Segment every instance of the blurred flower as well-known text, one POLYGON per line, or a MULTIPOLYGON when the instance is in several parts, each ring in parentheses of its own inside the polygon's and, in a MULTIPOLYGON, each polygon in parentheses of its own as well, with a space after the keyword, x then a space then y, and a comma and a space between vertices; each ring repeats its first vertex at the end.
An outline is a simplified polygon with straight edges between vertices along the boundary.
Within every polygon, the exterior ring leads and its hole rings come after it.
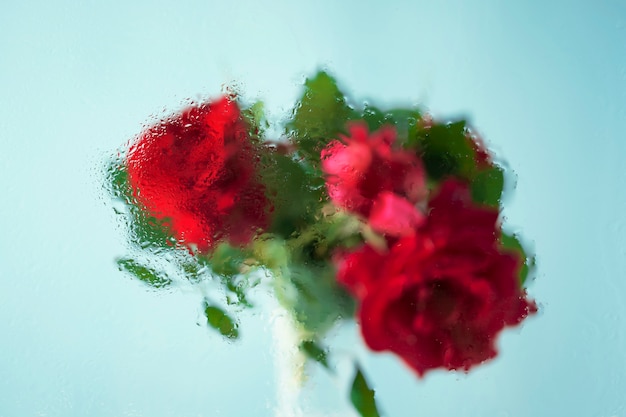
POLYGON ((413 228, 407 229, 399 225, 416 226, 423 217, 414 206, 426 195, 425 174, 420 160, 415 154, 393 147, 396 137, 396 129, 388 125, 370 135, 364 122, 352 124, 349 128, 350 136, 343 136, 341 141, 333 140, 322 152, 322 169, 326 175, 326 184, 329 196, 335 205, 367 218, 374 212, 372 227, 381 232, 400 235, 413 228), (391 215, 392 207, 399 208, 395 215, 391 215))
POLYGON ((258 228, 264 227, 268 221, 268 204, 263 187, 256 179, 256 157, 254 148, 248 137, 248 127, 242 119, 237 104, 227 98, 222 98, 217 101, 191 106, 180 114, 156 124, 145 130, 131 147, 126 160, 129 178, 135 198, 157 219, 166 220, 177 239, 189 245, 195 245, 201 251, 206 251, 218 240, 224 239, 235 244, 247 243, 258 228))
POLYGON ((412 234, 417 226, 424 221, 424 215, 412 204, 408 200, 393 193, 386 191, 379 194, 372 206, 369 219, 369 223, 372 228, 378 232, 392 236, 402 236, 412 234))
POLYGON ((519 281, 519 273, 522 263, 519 255, 503 251, 499 246, 498 210, 474 206, 466 185, 452 179, 443 183, 438 194, 430 200, 427 220, 413 234, 400 239, 385 253, 380 253, 370 246, 365 246, 339 260, 338 280, 350 290, 360 303, 358 315, 365 343, 375 351, 392 351, 398 355, 421 376, 428 370, 438 368, 467 370, 496 355, 495 338, 504 327, 518 324, 528 315, 537 311, 535 303, 527 300, 519 281))

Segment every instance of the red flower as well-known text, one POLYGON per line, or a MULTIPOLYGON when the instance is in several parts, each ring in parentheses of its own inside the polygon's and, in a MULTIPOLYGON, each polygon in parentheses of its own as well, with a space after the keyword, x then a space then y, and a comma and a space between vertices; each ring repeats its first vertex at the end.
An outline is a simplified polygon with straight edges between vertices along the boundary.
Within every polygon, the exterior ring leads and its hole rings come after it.
POLYGON ((369 245, 348 255, 340 262, 338 278, 360 301, 358 315, 364 339, 368 346, 375 351, 391 351, 397 354, 421 376, 428 370, 438 368, 469 370, 473 366, 496 356, 495 337, 506 326, 516 325, 529 314, 536 312, 536 304, 526 299, 518 277, 522 261, 516 254, 504 252, 498 247, 499 232, 497 210, 473 206, 466 184, 449 179, 429 204, 430 211, 426 221, 414 234, 399 239, 387 253, 379 253, 369 245))
POLYGON ((327 175, 326 183, 329 196, 335 205, 368 218, 373 211, 377 214, 371 225, 381 232, 399 235, 419 224, 423 217, 413 205, 425 196, 425 174, 420 160, 415 154, 402 150, 391 148, 396 139, 396 129, 390 126, 384 127, 370 135, 365 123, 356 123, 349 127, 350 137, 342 137, 342 141, 334 140, 321 152, 322 162, 322 169, 327 175), (394 207, 399 208, 399 215, 403 214, 402 219, 394 219, 393 225, 387 221, 393 219, 388 215, 394 207), (401 224, 411 228, 397 227, 401 224))
POLYGON ((196 245, 200 251, 207 251, 216 240, 225 239, 236 244, 243 244, 249 241, 257 229, 267 225, 267 202, 263 188, 255 179, 255 154, 247 132, 247 126, 240 117, 240 111, 236 103, 226 98, 214 102, 191 106, 178 115, 149 127, 131 147, 127 159, 128 176, 136 199, 156 218, 168 221, 176 238, 188 244, 196 245))

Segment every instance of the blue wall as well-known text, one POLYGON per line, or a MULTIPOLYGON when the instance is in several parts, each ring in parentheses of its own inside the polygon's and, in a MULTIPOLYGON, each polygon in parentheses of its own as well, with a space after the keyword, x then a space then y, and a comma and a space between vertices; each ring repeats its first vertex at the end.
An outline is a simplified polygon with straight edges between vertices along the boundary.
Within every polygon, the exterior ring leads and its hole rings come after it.
MULTIPOLYGON (((500 357, 468 375, 439 372, 418 380, 391 356, 358 352, 388 416, 626 416, 626 216, 624 159, 626 154, 626 4, 620 1, 480 1, 314 2, 196 1, 76 2, 60 0, 4 3, 0 17, 0 210, 3 233, 0 248, 0 416, 271 416, 276 403, 269 311, 243 316, 243 340, 231 345, 200 325, 200 294, 186 289, 155 293, 117 271, 112 259, 125 253, 123 233, 101 188, 103 160, 154 118, 178 109, 188 100, 219 94, 223 84, 237 84, 249 99, 264 98, 273 121, 279 121, 297 97, 304 77, 320 67, 330 70, 356 99, 390 103, 421 103, 439 117, 468 116, 497 154, 506 159, 517 176, 517 187, 505 213, 508 225, 535 242, 540 272, 528 290, 540 303, 541 313, 500 338, 500 357)), ((352 415, 344 396, 346 387, 315 371, 303 394, 309 411, 322 410, 327 415, 352 415)), ((336 335, 337 342, 359 339, 349 327, 336 335)))

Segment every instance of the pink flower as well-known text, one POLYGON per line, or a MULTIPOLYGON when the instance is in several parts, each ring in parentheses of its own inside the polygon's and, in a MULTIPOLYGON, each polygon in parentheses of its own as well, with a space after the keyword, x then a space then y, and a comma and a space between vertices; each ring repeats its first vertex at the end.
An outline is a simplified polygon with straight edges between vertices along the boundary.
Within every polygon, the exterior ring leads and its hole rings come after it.
POLYGON ((383 191, 377 198, 372 206, 369 219, 369 223, 372 228, 377 231, 392 236, 401 236, 411 234, 414 232, 416 226, 420 225, 424 220, 424 215, 418 210, 406 199, 388 191, 383 191))
POLYGON ((322 169, 326 175, 326 184, 329 196, 335 205, 367 218, 374 212, 374 217, 370 219, 372 226, 379 231, 396 235, 405 234, 404 224, 408 227, 416 225, 422 216, 414 206, 426 195, 424 170, 420 159, 413 153, 393 147, 396 139, 396 129, 388 125, 370 135, 364 122, 352 124, 349 129, 350 135, 329 143, 321 153, 322 169), (395 217, 392 213, 394 207, 398 209, 395 217))

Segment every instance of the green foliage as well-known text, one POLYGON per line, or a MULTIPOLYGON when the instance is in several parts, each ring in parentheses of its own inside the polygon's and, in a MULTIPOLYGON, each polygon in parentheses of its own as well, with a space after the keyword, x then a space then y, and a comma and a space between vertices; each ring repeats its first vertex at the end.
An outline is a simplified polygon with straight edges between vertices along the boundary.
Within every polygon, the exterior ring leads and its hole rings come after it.
POLYGON ((296 105, 292 120, 286 127, 298 147, 298 153, 308 161, 316 166, 320 159, 320 151, 332 140, 337 138, 338 134, 345 131, 346 122, 352 118, 353 110, 347 103, 343 94, 339 89, 334 78, 324 72, 320 72, 314 77, 306 80, 304 94, 296 105))
POLYGON ((471 189, 472 197, 475 202, 495 207, 499 207, 502 195, 504 184, 504 173, 503 169, 497 166, 493 166, 489 168, 478 172, 477 173, 471 184, 471 189))
POLYGON ((296 320, 308 331, 321 333, 329 328, 340 318, 354 316, 355 301, 336 280, 336 272, 331 258, 336 249, 354 246, 360 242, 359 223, 352 217, 344 214, 336 213, 324 217, 281 245, 278 241, 271 241, 272 244, 282 246, 283 255, 281 257, 282 263, 274 263, 275 288, 276 296, 283 306, 292 312, 296 320))
POLYGON ((223 276, 233 276, 241 273, 243 264, 250 256, 250 251, 244 248, 230 245, 226 243, 219 243, 213 250, 208 257, 202 257, 198 258, 203 262, 206 262, 211 268, 214 273, 223 276))
POLYGON ((262 175, 269 197, 273 204, 272 223, 268 231, 286 239, 299 230, 314 222, 325 197, 323 180, 320 176, 310 175, 310 170, 305 164, 295 161, 291 156, 283 155, 273 152, 265 157, 262 175))
POLYGON ((198 261, 197 257, 186 257, 183 259, 178 259, 177 264, 183 274, 190 282, 195 283, 201 281, 204 275, 207 270, 206 266, 202 263, 198 261))
POLYGON ((327 356, 327 351, 322 348, 319 344, 315 342, 310 340, 305 340, 300 345, 300 350, 309 358, 314 360, 320 364, 327 369, 331 369, 329 367, 327 356))
POLYGON ((143 265, 132 259, 128 258, 121 258, 116 260, 118 267, 121 271, 125 271, 131 274, 132 276, 149 285, 156 288, 162 288, 170 285, 172 281, 167 276, 143 265))
POLYGON ((380 109, 369 104, 366 104, 363 109, 356 119, 359 120, 364 120, 367 124, 370 132, 373 132, 386 125, 390 125, 396 127, 398 138, 398 143, 403 144, 407 143, 411 134, 415 137, 416 126, 421 117, 420 111, 415 108, 398 108, 386 111, 380 109))
POLYGON ((238 325, 221 308, 211 305, 205 299, 204 307, 204 311, 207 318, 208 325, 210 326, 219 332, 224 336, 230 339, 237 339, 239 336, 238 325))
POLYGON ((255 258, 261 264, 273 271, 278 271, 289 264, 290 254, 283 239, 266 235, 256 240, 253 244, 253 254, 255 258))
POLYGON ((249 127, 249 133, 251 141, 259 146, 262 141, 263 134, 269 126, 269 124, 265 116, 265 104, 261 101, 254 102, 254 104, 247 108, 242 109, 241 113, 243 118, 247 123, 249 127))
POLYGON ((289 240, 288 247, 294 259, 307 264, 314 262, 319 262, 326 263, 330 258, 334 250, 340 248, 350 248, 355 246, 362 242, 360 234, 362 227, 362 223, 355 217, 344 212, 339 211, 325 215, 321 215, 317 222, 310 225, 298 235, 289 240))
POLYGON ((356 374, 353 381, 350 396, 351 402, 362 417, 380 417, 380 415, 376 403, 374 390, 369 387, 360 369, 357 364, 356 374))
POLYGON ((227 293, 227 302, 230 304, 235 304, 241 307, 252 307, 252 305, 248 300, 246 295, 247 291, 252 285, 248 273, 259 266, 257 262, 253 257, 253 251, 249 248, 238 246, 232 246, 226 243, 219 243, 209 255, 198 255, 199 263, 211 269, 212 272, 219 277, 227 293))
POLYGON ((398 136, 398 142, 406 146, 414 137, 416 133, 418 124, 422 116, 420 111, 416 108, 407 109, 397 108, 386 112, 385 123, 391 123, 396 127, 398 136))
POLYGON ((250 287, 247 276, 243 276, 239 281, 237 278, 227 278, 223 281, 226 288, 229 292, 227 295, 227 301, 230 306, 234 304, 243 307, 250 308, 254 306, 248 301, 247 296, 247 291, 250 287))
POLYGON ((520 285, 523 286, 529 275, 535 271, 536 265, 536 261, 534 255, 529 255, 527 250, 524 247, 517 234, 508 234, 503 232, 501 238, 501 245, 504 250, 518 254, 523 261, 519 276, 520 285))
POLYGON ((358 119, 363 120, 366 122, 370 131, 374 131, 377 130, 384 125, 390 123, 390 117, 378 108, 368 104, 366 104, 363 109, 358 119))
POLYGON ((448 176, 454 176, 466 179, 473 179, 476 170, 475 153, 470 141, 466 136, 466 121, 459 121, 454 123, 442 124, 436 124, 427 129, 416 127, 415 133, 411 135, 409 145, 416 146, 422 157, 428 176, 434 180, 440 180, 448 176))
POLYGON ((334 268, 331 259, 334 247, 345 242, 352 242, 356 228, 349 218, 321 221, 287 240, 276 237, 264 236, 253 243, 254 257, 272 272, 274 288, 277 299, 286 309, 292 312, 294 318, 307 331, 321 333, 330 328, 340 317, 352 317, 355 309, 354 300, 336 281, 334 268))
POLYGON ((330 265, 297 263, 292 262, 289 266, 274 273, 274 280, 276 297, 282 305, 293 313, 294 317, 303 327, 307 331, 321 334, 335 324, 337 320, 343 317, 350 317, 354 315, 355 305, 354 301, 348 293, 341 287, 336 282, 334 269, 330 265))
POLYGON ((360 111, 349 105, 344 95, 339 89, 334 78, 324 72, 320 72, 314 77, 306 80, 303 96, 296 104, 292 120, 287 126, 287 130, 291 135, 298 148, 298 154, 316 167, 320 159, 320 152, 328 143, 346 131, 348 122, 364 120, 370 131, 375 131, 386 125, 394 125, 397 129, 400 142, 404 143, 408 142, 411 136, 415 140, 417 124, 421 117, 420 111, 414 108, 398 108, 390 110, 383 110, 370 104, 366 103, 360 111))

